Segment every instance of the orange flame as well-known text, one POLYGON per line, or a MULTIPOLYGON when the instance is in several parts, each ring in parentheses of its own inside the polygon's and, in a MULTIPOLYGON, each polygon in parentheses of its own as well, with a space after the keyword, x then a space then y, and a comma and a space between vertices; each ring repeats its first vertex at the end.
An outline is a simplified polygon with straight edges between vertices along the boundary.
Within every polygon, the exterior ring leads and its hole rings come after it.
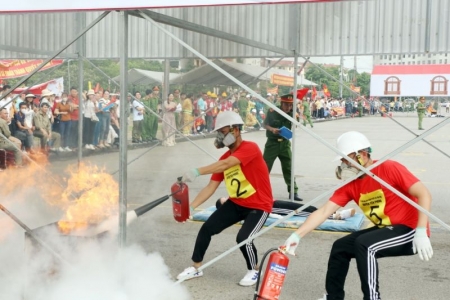
POLYGON ((118 202, 119 194, 118 185, 111 175, 100 169, 96 166, 80 164, 79 168, 70 167, 70 177, 67 182, 67 187, 62 194, 62 201, 68 205, 64 218, 58 222, 59 230, 66 234, 74 230, 84 229, 90 225, 99 223, 112 215, 118 214, 118 202))

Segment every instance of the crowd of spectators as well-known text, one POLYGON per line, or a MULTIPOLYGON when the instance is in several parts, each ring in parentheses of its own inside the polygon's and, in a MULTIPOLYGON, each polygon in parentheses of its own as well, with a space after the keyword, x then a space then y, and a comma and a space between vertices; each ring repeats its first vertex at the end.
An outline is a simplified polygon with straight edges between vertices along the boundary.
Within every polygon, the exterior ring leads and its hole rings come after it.
MULTIPOLYGON (((116 94, 112 97, 108 90, 86 91, 80 96, 76 87, 72 87, 68 93, 63 92, 59 98, 49 90, 45 89, 38 95, 23 93, 16 95, 10 94, 10 86, 5 85, 1 92, 3 98, 0 102, 0 107, 4 106, 3 119, 7 125, 9 133, 2 131, 6 137, 15 139, 14 142, 23 153, 34 155, 47 154, 52 151, 61 153, 77 150, 79 137, 85 149, 94 150, 117 146, 120 128, 119 100, 116 94), (83 122, 82 137, 78 135, 79 121, 83 122), (83 118, 79 120, 79 106, 83 104, 83 118), (35 145, 37 137, 40 145, 35 145)), ((253 95, 245 92, 209 91, 187 94, 176 89, 161 98, 159 86, 155 86, 151 89, 146 89, 144 98, 138 90, 127 99, 132 121, 132 143, 160 142, 164 146, 175 146, 178 132, 186 136, 192 136, 212 132, 217 114, 226 111, 234 111, 240 114, 244 122, 243 133, 247 130, 264 130, 262 124, 269 107, 253 95)), ((376 98, 370 99, 359 97, 355 99, 327 98, 322 96, 312 100, 308 96, 302 100, 309 105, 312 119, 320 120, 342 116, 362 116, 366 114, 372 115, 392 110, 404 110, 406 106, 394 102, 388 105, 376 98)), ((266 100, 276 105, 280 105, 280 96, 267 93, 266 100)), ((1 141, 0 149, 6 149, 6 141, 1 141)), ((300 115, 302 111, 300 102, 297 111, 300 115)))
POLYGON ((27 93, 16 95, 10 93, 10 86, 4 85, 1 91, 2 100, 0 102, 2 108, 2 124, 7 126, 2 129, 2 134, 17 146, 10 149, 13 144, 1 137, 0 148, 9 151, 13 151, 16 155, 16 165, 21 165, 21 159, 17 160, 17 155, 23 154, 32 155, 47 155, 51 152, 72 152, 78 148, 79 107, 83 104, 83 116, 80 122, 83 122, 82 145, 85 149, 93 150, 104 148, 110 148, 118 144, 119 129, 118 112, 119 100, 111 99, 109 91, 96 91, 90 90, 83 93, 80 100, 76 86, 71 88, 69 94, 63 92, 59 98, 54 93, 47 89, 42 90, 39 96, 27 93))
POLYGON ((142 98, 141 93, 136 91, 134 99, 129 98, 133 115, 133 124, 132 143, 141 143, 157 141, 156 134, 158 126, 158 114, 162 120, 161 132, 163 146, 172 146, 176 144, 175 139, 178 131, 185 136, 193 136, 212 132, 217 115, 224 111, 235 111, 240 113, 244 120, 246 128, 260 128, 264 117, 265 111, 263 103, 256 98, 243 92, 230 94, 224 91, 218 93, 207 91, 195 94, 181 92, 178 88, 166 96, 162 96, 162 102, 159 97, 159 89, 156 85, 153 89, 145 91, 146 96, 142 98))

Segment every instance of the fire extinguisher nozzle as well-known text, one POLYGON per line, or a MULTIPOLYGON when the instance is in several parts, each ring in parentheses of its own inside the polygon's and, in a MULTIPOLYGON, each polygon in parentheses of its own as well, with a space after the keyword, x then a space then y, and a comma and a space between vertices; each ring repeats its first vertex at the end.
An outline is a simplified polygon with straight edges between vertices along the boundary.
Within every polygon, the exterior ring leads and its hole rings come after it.
POLYGON ((136 214, 138 217, 143 214, 147 212, 165 201, 168 199, 169 199, 169 195, 167 195, 160 198, 142 206, 135 209, 136 214))

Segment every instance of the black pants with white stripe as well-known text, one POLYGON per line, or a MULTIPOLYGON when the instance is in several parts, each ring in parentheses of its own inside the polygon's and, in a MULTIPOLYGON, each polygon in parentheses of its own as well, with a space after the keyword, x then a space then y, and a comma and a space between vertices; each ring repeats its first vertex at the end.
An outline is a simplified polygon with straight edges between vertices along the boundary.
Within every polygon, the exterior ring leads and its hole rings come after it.
MULTIPOLYGON (((243 220, 244 222, 236 237, 236 242, 239 243, 251 236, 256 234, 263 226, 268 216, 268 213, 261 210, 243 207, 228 200, 215 211, 202 226, 198 234, 193 252, 192 259, 195 262, 202 262, 207 249, 210 243, 212 236, 218 234, 227 228, 243 220)), ((242 246, 241 245, 240 249, 246 261, 248 271, 256 268, 255 267, 258 263, 257 251, 252 240, 242 246)))
POLYGON ((374 227, 352 233, 335 241, 332 248, 328 263, 328 268, 326 278, 326 282, 327 300, 340 300, 345 298, 344 285, 351 259, 355 258, 361 282, 361 288, 364 296, 363 300, 377 300, 381 299, 379 291, 378 280, 378 258, 411 255, 413 255, 412 245, 412 241, 414 237, 415 230, 403 225, 394 225, 382 228, 374 227))

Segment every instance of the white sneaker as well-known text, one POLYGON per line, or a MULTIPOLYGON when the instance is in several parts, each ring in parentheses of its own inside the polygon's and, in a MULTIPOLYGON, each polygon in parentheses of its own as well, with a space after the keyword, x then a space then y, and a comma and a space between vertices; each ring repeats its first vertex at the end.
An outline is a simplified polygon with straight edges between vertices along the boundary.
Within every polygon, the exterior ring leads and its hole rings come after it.
POLYGON ((91 149, 89 145, 87 143, 85 146, 85 149, 89 149, 90 150, 91 149))
POLYGON ((344 220, 349 218, 355 215, 356 211, 354 208, 350 208, 352 209, 346 209, 339 211, 338 211, 334 214, 333 215, 333 219, 338 220, 344 220))
POLYGON ((57 149, 55 149, 59 152, 63 152, 66 150, 64 148, 60 147, 57 149))
POLYGON ((187 268, 176 277, 178 281, 182 279, 187 280, 203 276, 203 271, 199 271, 194 267, 192 266, 187 268))
POLYGON ((251 286, 255 284, 256 284, 258 278, 259 272, 256 270, 249 270, 244 277, 240 280, 239 285, 244 286, 251 286))
POLYGON ((319 300, 327 300, 327 296, 325 293, 323 297, 318 299, 319 300))
POLYGON ((90 144, 89 146, 91 150, 95 150, 95 149, 94 145, 90 144))
POLYGON ((65 146, 64 151, 69 152, 73 150, 68 147, 66 147, 65 146))

